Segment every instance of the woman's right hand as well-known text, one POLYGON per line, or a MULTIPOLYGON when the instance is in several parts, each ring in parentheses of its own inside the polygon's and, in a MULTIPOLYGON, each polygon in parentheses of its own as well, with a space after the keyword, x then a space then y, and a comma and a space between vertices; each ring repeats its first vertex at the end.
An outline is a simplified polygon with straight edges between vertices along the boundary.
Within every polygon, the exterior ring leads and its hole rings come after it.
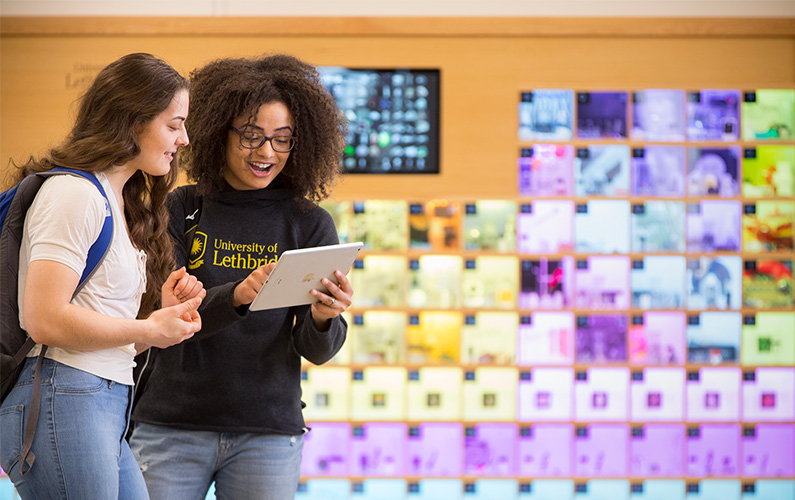
POLYGON ((252 272, 245 280, 235 287, 233 301, 234 308, 246 304, 251 304, 262 286, 275 266, 275 263, 270 263, 259 267, 252 272))
POLYGON ((201 319, 197 309, 201 303, 202 297, 197 296, 179 304, 154 311, 146 320, 150 326, 149 330, 150 336, 145 343, 159 348, 166 348, 184 341, 190 338, 201 329, 201 319))

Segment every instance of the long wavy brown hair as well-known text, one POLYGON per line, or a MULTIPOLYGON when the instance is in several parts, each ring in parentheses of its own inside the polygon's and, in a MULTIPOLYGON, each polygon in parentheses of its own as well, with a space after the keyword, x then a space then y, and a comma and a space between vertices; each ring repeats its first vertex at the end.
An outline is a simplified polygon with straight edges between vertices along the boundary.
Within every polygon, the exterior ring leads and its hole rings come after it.
POLYGON ((200 194, 210 194, 225 190, 226 150, 230 127, 237 117, 246 116, 253 120, 260 106, 267 103, 279 102, 285 105, 291 113, 295 122, 295 135, 298 141, 280 175, 281 182, 293 191, 295 199, 306 208, 308 202, 317 202, 329 196, 334 183, 340 174, 347 122, 333 98, 321 82, 315 67, 290 55, 277 54, 256 58, 230 58, 213 61, 191 73, 191 112, 185 125, 192 142, 182 150, 182 160, 189 178, 196 183, 200 194))
MULTIPOLYGON (((123 56, 103 69, 80 99, 76 121, 71 131, 61 144, 40 158, 32 157, 14 173, 18 181, 29 173, 47 171, 58 165, 86 171, 101 172, 130 161, 140 153, 136 128, 147 123, 167 109, 177 92, 189 89, 189 82, 166 62, 150 54, 134 53, 123 56)), ((160 303, 160 287, 174 266, 172 244, 167 231, 169 214, 165 203, 166 197, 177 181, 178 172, 176 160, 166 176, 152 176, 139 170, 125 183, 123 190, 125 216, 132 241, 136 247, 147 253, 147 285, 138 316, 146 318, 160 303)))

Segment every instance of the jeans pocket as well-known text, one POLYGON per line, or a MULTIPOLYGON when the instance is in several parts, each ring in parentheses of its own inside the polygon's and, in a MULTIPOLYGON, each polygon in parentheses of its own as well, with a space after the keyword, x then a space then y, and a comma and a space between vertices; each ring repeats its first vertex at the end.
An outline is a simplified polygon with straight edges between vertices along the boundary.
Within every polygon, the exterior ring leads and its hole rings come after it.
POLYGON ((0 465, 3 469, 7 473, 17 461, 22 444, 23 434, 24 406, 20 405, 11 405, 0 410, 0 465))
POLYGON ((59 363, 55 365, 53 377, 53 389, 58 393, 88 394, 98 392, 107 386, 107 380, 79 369, 74 368, 59 363))

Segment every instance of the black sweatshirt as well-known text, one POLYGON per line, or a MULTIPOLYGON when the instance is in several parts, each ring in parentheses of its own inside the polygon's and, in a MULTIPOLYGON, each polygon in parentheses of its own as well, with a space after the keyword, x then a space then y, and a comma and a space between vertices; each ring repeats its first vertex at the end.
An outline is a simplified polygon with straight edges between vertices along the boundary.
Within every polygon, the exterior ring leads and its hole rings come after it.
POLYGON ((223 432, 253 432, 298 435, 304 429, 300 384, 301 356, 316 364, 323 364, 336 354, 346 339, 347 325, 341 316, 332 320, 328 331, 321 332, 316 329, 308 306, 249 312, 247 306, 233 308, 233 289, 257 266, 274 260, 285 250, 339 243, 336 229, 330 214, 315 205, 309 212, 300 210, 290 191, 274 186, 261 190, 237 191, 230 189, 215 195, 196 198, 194 186, 182 186, 169 195, 170 233, 174 242, 177 267, 184 266, 204 284, 208 293, 199 309, 203 328, 190 340, 163 350, 153 349, 153 360, 147 368, 148 380, 139 392, 132 417, 135 421, 176 427, 184 429, 223 432))

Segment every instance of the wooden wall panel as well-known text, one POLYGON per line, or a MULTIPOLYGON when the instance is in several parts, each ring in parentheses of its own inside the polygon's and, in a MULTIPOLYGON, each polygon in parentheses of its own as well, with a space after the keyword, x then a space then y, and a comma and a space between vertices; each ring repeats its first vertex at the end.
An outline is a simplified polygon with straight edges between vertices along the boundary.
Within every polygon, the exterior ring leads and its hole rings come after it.
POLYGON ((442 76, 441 175, 347 176, 334 193, 339 198, 374 197, 403 199, 409 192, 421 199, 442 196, 453 198, 509 198, 517 195, 516 165, 519 143, 516 132, 519 92, 535 88, 624 89, 663 87, 687 88, 795 88, 795 22, 791 20, 758 20, 749 24, 706 21, 701 25, 689 20, 678 25, 668 20, 551 20, 543 31, 539 20, 503 19, 504 34, 496 20, 439 20, 434 24, 422 19, 335 20, 317 35, 309 28, 321 26, 315 19, 303 26, 295 19, 268 35, 275 20, 218 20, 215 32, 209 19, 200 20, 175 22, 173 31, 166 20, 45 19, 0 19, 0 165, 5 169, 10 157, 19 162, 57 142, 68 130, 80 90, 103 65, 127 52, 148 51, 163 57, 184 73, 214 58, 285 51, 318 65, 438 67, 442 76), (117 34, 109 33, 108 27, 128 26, 117 34))

